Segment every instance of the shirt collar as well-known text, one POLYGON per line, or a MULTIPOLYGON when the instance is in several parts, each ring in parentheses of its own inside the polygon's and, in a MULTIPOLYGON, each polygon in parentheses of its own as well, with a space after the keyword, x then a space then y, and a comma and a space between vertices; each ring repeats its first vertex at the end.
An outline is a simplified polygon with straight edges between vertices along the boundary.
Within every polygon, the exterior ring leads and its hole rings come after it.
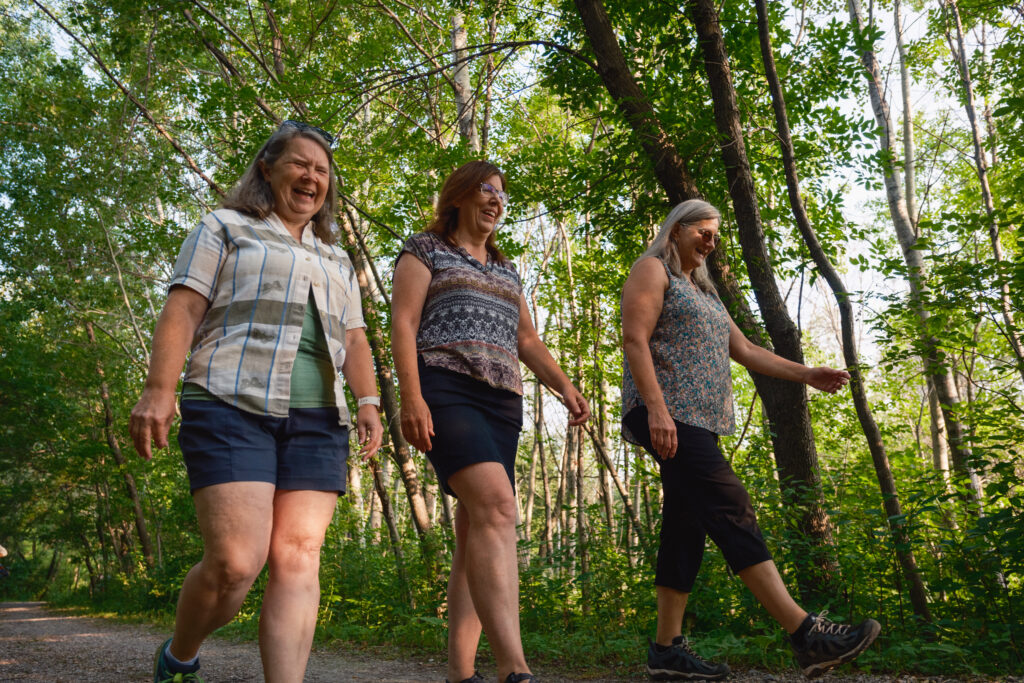
MULTIPOLYGON (((272 211, 267 215, 266 219, 267 223, 280 233, 289 237, 293 237, 278 215, 272 211)), ((304 227, 302 234, 302 238, 301 243, 307 245, 311 245, 315 244, 315 234, 311 220, 304 227)))

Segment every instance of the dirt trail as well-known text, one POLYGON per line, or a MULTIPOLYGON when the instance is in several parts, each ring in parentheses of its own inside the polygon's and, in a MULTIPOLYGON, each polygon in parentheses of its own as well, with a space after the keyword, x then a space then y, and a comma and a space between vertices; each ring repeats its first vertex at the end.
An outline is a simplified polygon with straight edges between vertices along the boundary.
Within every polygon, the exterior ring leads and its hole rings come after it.
MULTIPOLYGON (((151 680, 151 659, 156 646, 168 635, 149 626, 79 616, 47 608, 42 602, 0 603, 0 681, 44 681, 51 683, 147 682, 151 680)), ((317 683, 340 682, 444 682, 444 662, 414 660, 409 658, 389 660, 353 650, 315 649, 311 657, 305 681, 317 683)), ((203 676, 208 683, 263 681, 256 643, 237 643, 213 637, 204 644, 202 652, 203 676)), ((885 681, 937 681, 951 679, 900 677, 877 675, 832 673, 818 680, 824 683, 879 683, 885 681)), ((784 683, 806 680, 795 671, 771 674, 757 671, 743 671, 729 680, 747 683, 784 683)), ((617 683, 646 680, 638 662, 636 675, 625 679, 621 677, 574 679, 544 674, 543 683, 567 683, 570 679, 588 683, 617 683)))

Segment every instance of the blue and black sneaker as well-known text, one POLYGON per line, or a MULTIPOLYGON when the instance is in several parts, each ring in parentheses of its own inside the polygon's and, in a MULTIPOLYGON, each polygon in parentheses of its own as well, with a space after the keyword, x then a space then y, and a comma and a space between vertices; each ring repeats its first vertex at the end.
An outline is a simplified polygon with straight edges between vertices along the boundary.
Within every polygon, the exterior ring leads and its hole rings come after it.
POLYGON ((651 640, 648 652, 647 670, 651 679, 660 681, 669 680, 718 680, 726 678, 731 672, 727 664, 710 662, 696 653, 685 638, 681 635, 674 638, 670 647, 659 646, 651 640))
POLYGON ((819 614, 810 614, 811 625, 802 639, 791 637, 791 645, 798 663, 806 677, 814 678, 845 662, 851 661, 864 651, 876 638, 880 631, 880 624, 872 619, 867 619, 855 626, 834 623, 826 618, 827 611, 823 611, 819 614), (796 640, 802 640, 799 645, 796 640))
POLYGON ((171 641, 171 638, 169 638, 161 644, 154 657, 153 678, 153 683, 203 683, 203 679, 198 674, 199 665, 197 663, 188 671, 183 672, 171 670, 165 656, 167 648, 171 641))

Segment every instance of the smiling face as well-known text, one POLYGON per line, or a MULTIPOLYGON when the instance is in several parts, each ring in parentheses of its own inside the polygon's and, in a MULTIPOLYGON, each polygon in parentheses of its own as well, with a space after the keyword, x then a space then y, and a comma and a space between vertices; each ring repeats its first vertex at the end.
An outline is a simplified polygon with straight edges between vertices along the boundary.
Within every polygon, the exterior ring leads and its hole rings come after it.
POLYGON ((261 160, 260 165, 264 178, 269 182, 275 203, 274 211, 293 235, 299 238, 303 228, 321 208, 324 203, 329 184, 330 170, 328 157, 322 146, 309 138, 300 135, 291 139, 276 162, 269 167, 261 160))
POLYGON ((719 232, 719 222, 713 218, 693 223, 677 226, 674 236, 679 254, 681 270, 687 274, 704 263, 706 258, 715 248, 719 232))
MULTIPOLYGON (((471 191, 466 197, 456 204, 459 211, 458 217, 457 238, 467 239, 472 242, 479 242, 486 239, 496 229, 498 221, 504 210, 502 202, 496 193, 489 191, 483 191, 479 186, 471 191)), ((492 175, 483 182, 488 185, 499 190, 504 190, 504 184, 501 177, 497 175, 492 175)))

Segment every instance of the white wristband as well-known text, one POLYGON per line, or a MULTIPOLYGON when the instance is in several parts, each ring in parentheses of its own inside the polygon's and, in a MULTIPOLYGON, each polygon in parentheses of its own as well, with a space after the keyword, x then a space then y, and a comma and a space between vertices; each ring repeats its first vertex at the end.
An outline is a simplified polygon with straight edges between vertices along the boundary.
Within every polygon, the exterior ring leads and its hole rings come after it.
POLYGON ((379 410, 380 406, 380 397, 376 395, 369 395, 357 399, 357 404, 360 408, 365 405, 371 405, 376 406, 379 410))

